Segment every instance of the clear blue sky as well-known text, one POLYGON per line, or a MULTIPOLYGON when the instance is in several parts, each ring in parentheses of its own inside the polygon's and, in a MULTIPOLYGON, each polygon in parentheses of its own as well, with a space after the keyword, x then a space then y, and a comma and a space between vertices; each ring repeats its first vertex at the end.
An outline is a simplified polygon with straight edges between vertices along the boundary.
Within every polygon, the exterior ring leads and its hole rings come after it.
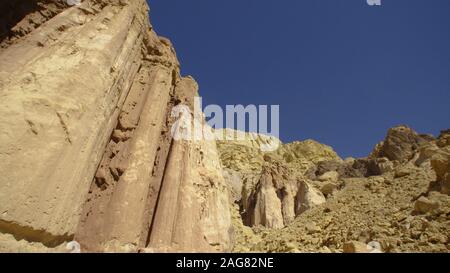
POLYGON ((421 133, 438 134, 440 130, 450 128, 450 0, 382 0, 382 7, 371 7, 363 0, 149 0, 151 21, 159 35, 170 38, 174 44, 181 62, 183 75, 191 75, 199 82, 201 94, 206 104, 280 104, 281 119, 281 139, 286 142, 311 138, 332 146, 342 156, 366 156, 377 142, 383 139, 388 128, 400 124, 408 124, 421 133))

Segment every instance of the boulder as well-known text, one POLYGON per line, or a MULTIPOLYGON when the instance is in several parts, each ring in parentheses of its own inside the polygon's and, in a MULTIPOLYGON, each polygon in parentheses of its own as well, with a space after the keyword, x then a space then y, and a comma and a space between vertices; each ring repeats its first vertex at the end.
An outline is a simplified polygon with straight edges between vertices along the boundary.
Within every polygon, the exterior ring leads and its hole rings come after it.
POLYGON ((394 170, 394 163, 390 161, 389 160, 388 158, 384 157, 380 158, 378 158, 372 159, 368 161, 368 167, 370 175, 376 176, 385 174, 394 170))
POLYGON ((343 252, 346 253, 370 253, 371 251, 371 250, 367 245, 367 244, 357 241, 348 241, 350 242, 346 242, 343 247, 343 252))
POLYGON ((330 160, 326 161, 322 161, 317 164, 315 170, 315 175, 316 177, 321 176, 327 172, 336 171, 340 168, 343 162, 334 160, 330 160))
POLYGON ((437 141, 437 145, 442 148, 450 145, 450 129, 445 130, 441 131, 440 136, 439 136, 437 141))
POLYGON ((321 180, 317 178, 329 172, 337 172, 339 177, 342 178, 365 177, 368 173, 368 159, 356 159, 350 158, 344 161, 333 160, 323 161, 318 163, 307 171, 305 175, 308 179, 313 180, 321 180))
POLYGON ((415 207, 414 205, 415 212, 420 214, 424 214, 435 211, 435 210, 439 209, 440 205, 438 201, 431 200, 427 198, 422 196, 415 202, 415 207))
POLYGON ((337 183, 330 182, 326 182, 320 189, 321 192, 326 196, 333 194, 339 187, 337 183))
POLYGON ((445 152, 441 152, 434 155, 431 159, 431 165, 433 169, 436 173, 437 180, 440 186, 441 190, 442 193, 446 194, 450 194, 450 153, 445 152))
POLYGON ((402 162, 410 160, 414 155, 417 150, 421 144, 428 142, 427 139, 422 137, 412 129, 406 126, 400 126, 389 129, 388 133, 384 141, 376 147, 374 152, 372 153, 372 157, 380 158, 381 157, 385 157, 392 161, 396 160, 397 161, 402 162))
POLYGON ((318 177, 318 180, 322 182, 337 182, 339 178, 339 173, 335 171, 329 171, 318 177))
POLYGON ((399 167, 395 169, 394 177, 397 178, 399 178, 407 176, 413 173, 417 167, 411 162, 408 163, 399 167))
POLYGON ((416 166, 420 166, 426 162, 428 162, 435 154, 440 153, 441 149, 434 143, 430 142, 430 143, 425 144, 420 147, 418 152, 419 152, 418 156, 414 163, 415 163, 416 166))
POLYGON ((326 202, 326 200, 324 196, 320 191, 316 189, 309 183, 305 181, 301 181, 300 184, 296 200, 297 200, 296 207, 296 213, 297 215, 302 213, 314 207, 322 204, 326 202))
POLYGON ((308 234, 320 233, 323 230, 314 222, 310 222, 308 223, 307 223, 305 227, 307 232, 308 232, 308 234))

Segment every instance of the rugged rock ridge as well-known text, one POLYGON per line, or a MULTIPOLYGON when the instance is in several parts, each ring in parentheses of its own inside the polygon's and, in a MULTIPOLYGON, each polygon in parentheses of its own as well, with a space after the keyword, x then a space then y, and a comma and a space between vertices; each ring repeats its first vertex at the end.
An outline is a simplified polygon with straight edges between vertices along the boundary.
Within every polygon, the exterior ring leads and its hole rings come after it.
MULTIPOLYGON (((369 157, 357 159, 322 158, 309 169, 300 173, 296 177, 303 177, 303 183, 291 182, 290 175, 300 168, 285 161, 287 157, 276 157, 283 151, 265 155, 266 164, 260 174, 258 182, 250 187, 256 210, 250 215, 258 220, 264 216, 263 221, 246 221, 248 206, 245 199, 237 200, 244 222, 234 215, 233 220, 237 233, 235 251, 240 252, 256 251, 263 252, 449 252, 449 221, 450 201, 448 180, 450 171, 448 131, 443 131, 438 138, 427 135, 420 135, 407 126, 398 126, 389 130, 385 140, 377 145, 369 157), (304 192, 311 194, 319 191, 323 194, 317 203, 310 202, 304 192), (291 200, 292 192, 297 192, 296 202, 304 205, 303 210, 285 200, 291 200), (296 210, 286 210, 287 206, 296 210), (301 185, 300 189, 291 186, 301 185)), ((226 154, 232 149, 228 146, 226 154)), ((226 156, 224 165, 228 165, 226 156)), ((243 193, 249 190, 244 187, 243 193)))
POLYGON ((215 142, 200 141, 196 143, 172 140, 170 130, 174 117, 170 114, 173 107, 181 103, 189 105, 197 91, 197 85, 193 79, 180 77, 179 65, 174 49, 168 40, 157 36, 149 23, 147 3, 142 0, 84 0, 81 5, 70 7, 63 1, 19 1, 2 10, 2 17, 12 27, 2 39, 0 82, 0 163, 0 230, 6 249, 33 250, 37 246, 53 248, 72 240, 80 242, 82 251, 222 251, 230 249, 232 235, 228 191, 222 176, 215 142))

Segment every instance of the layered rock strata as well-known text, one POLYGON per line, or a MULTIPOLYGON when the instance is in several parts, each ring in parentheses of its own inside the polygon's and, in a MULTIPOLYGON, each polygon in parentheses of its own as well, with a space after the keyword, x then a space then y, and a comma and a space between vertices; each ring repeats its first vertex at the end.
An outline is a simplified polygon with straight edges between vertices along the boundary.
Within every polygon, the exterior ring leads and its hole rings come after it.
POLYGON ((170 130, 175 118, 171 113, 173 107, 180 104, 190 105, 199 88, 193 79, 181 77, 179 65, 174 49, 168 40, 157 36, 148 20, 148 8, 145 1, 103 0, 87 0, 76 6, 69 6, 63 0, 8 3, 10 9, 2 9, 10 31, 3 36, 0 58, 0 163, 0 232, 11 235, 16 239, 52 248, 72 240, 80 242, 82 251, 96 251, 135 252, 141 249, 156 251, 227 251, 231 244, 231 231, 228 189, 224 183, 214 141, 177 141, 172 139, 170 130))

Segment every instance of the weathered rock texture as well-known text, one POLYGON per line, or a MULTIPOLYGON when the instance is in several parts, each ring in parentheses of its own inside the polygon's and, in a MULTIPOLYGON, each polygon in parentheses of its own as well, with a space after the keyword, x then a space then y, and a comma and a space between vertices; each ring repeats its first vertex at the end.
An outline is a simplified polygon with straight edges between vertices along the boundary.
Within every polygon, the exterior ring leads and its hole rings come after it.
MULTIPOLYGON (((305 174, 308 170, 320 162, 333 160, 342 165, 342 159, 329 147, 311 140, 287 144, 283 144, 276 138, 251 133, 247 133, 244 138, 239 139, 218 141, 218 145, 223 166, 226 180, 232 187, 234 200, 240 207, 243 223, 248 226, 262 226, 277 229, 282 228, 289 224, 300 214, 309 209, 326 201, 324 195, 321 191, 322 183, 310 180, 305 174), (273 151, 265 149, 269 143, 275 143, 273 151)), ((234 135, 238 133, 228 129, 217 134, 234 135)), ((338 181, 330 181, 335 183, 338 188, 338 181)))
MULTIPOLYGON (((255 188, 257 204, 265 204, 264 206, 258 205, 256 216, 266 215, 265 221, 246 221, 245 200, 241 200, 241 214, 244 218, 233 217, 233 222, 236 229, 236 244, 233 251, 240 252, 338 252, 363 253, 396 252, 448 252, 450 231, 449 221, 450 203, 448 178, 450 173, 448 131, 444 131, 439 138, 418 135, 411 128, 400 126, 389 130, 384 144, 378 145, 368 158, 340 160, 335 158, 324 158, 309 169, 305 174, 310 182, 301 184, 297 192, 297 202, 308 205, 308 197, 298 192, 308 192, 307 189, 320 189, 326 198, 310 207, 304 206, 302 210, 295 209, 295 215, 285 207, 292 207, 286 199, 292 192, 292 187, 284 187, 291 184, 283 175, 295 172, 296 166, 284 163, 285 169, 267 172, 264 168, 259 184, 255 188)), ((279 165, 278 161, 272 168, 279 165)))
MULTIPOLYGON (((448 134, 441 134, 438 140, 437 145, 441 148, 436 151, 436 145, 434 148, 435 153, 429 157, 431 161, 431 165, 433 169, 436 173, 437 179, 437 185, 441 192, 445 194, 450 195, 450 144, 448 134)), ((428 152, 424 149, 424 153, 428 152)))
POLYGON ((425 136, 421 136, 412 129, 406 126, 398 126, 389 130, 385 140, 379 144, 377 146, 375 150, 372 154, 372 156, 377 158, 384 157, 390 160, 395 161, 402 161, 402 162, 410 160, 417 150, 420 144, 427 142, 427 138, 425 136))
POLYGON ((170 115, 172 108, 181 103, 190 105, 199 88, 193 79, 181 77, 175 50, 167 39, 158 37, 149 23, 147 3, 142 0, 84 0, 81 5, 69 7, 64 1, 2 1, 1 17, 6 29, 2 30, 0 58, 0 211, 0 232, 31 243, 51 248, 75 239, 81 244, 82 251, 106 251, 133 252, 143 249, 154 251, 225 251, 231 248, 231 223, 228 189, 223 179, 215 142, 200 141, 194 142, 176 141, 171 138, 170 129, 175 117, 170 115))
POLYGON ((0 20, 0 44, 1 48, 4 48, 11 44, 16 40, 26 35, 67 8, 66 1, 40 0, 33 1, 25 0, 8 1, 4 0, 0 2, 0 9, 2 12, 2 16, 0 20))

